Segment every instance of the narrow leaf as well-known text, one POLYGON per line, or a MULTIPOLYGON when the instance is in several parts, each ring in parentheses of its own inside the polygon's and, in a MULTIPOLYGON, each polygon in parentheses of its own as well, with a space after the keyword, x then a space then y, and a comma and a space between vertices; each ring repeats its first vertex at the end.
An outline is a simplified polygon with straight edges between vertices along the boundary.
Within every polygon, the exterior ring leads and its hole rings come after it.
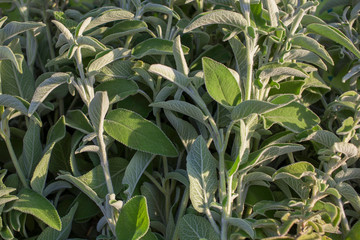
POLYGON ((103 131, 104 119, 109 107, 109 102, 107 94, 107 92, 99 91, 98 90, 89 105, 89 115, 91 122, 94 127, 96 132, 102 133, 103 131))

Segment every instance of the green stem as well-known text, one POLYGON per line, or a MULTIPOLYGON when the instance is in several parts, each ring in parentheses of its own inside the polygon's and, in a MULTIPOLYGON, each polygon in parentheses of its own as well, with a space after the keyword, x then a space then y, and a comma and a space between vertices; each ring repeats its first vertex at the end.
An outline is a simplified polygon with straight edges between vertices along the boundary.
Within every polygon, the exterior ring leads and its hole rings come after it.
POLYGON ((245 100, 249 100, 251 99, 252 85, 253 64, 252 46, 251 42, 251 38, 246 34, 245 36, 246 40, 247 58, 247 76, 245 94, 245 100))
POLYGON ((20 180, 25 188, 29 188, 29 185, 22 170, 20 166, 17 158, 11 143, 10 138, 8 135, 5 135, 4 139, 10 155, 11 159, 16 170, 17 174, 20 179, 20 180))

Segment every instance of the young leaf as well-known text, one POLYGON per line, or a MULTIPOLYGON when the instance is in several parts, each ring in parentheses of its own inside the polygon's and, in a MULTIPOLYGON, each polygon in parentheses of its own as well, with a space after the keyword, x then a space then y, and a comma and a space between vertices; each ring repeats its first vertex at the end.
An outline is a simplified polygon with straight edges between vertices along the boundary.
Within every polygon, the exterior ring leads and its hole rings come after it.
POLYGON ((191 214, 187 214, 180 219, 179 226, 179 234, 180 240, 197 240, 201 239, 214 240, 220 240, 219 236, 212 227, 211 225, 205 218, 191 214))
POLYGON ((80 36, 82 36, 82 35, 86 28, 90 23, 92 19, 92 17, 89 17, 87 18, 78 24, 75 31, 75 36, 76 38, 80 36))
POLYGON ((55 24, 57 28, 61 31, 67 42, 67 43, 72 44, 74 42, 74 38, 69 29, 66 28, 61 22, 54 20, 52 20, 52 23, 55 24))
POLYGON ((205 85, 208 92, 213 99, 218 102, 226 106, 234 106, 238 105, 241 101, 241 94, 239 86, 236 80, 228 68, 222 64, 215 61, 209 58, 203 58, 202 62, 204 74, 205 85))
POLYGON ((310 33, 314 33, 330 39, 339 44, 343 46, 353 53, 356 57, 360 58, 360 52, 353 44, 350 39, 347 38, 342 32, 335 28, 329 25, 325 25, 316 23, 314 23, 307 26, 307 32, 310 33))
POLYGON ((93 99, 91 101, 89 105, 89 115, 91 122, 94 127, 96 132, 103 133, 104 119, 109 107, 109 102, 107 94, 107 92, 99 91, 97 91, 93 99))
POLYGON ((58 231, 62 230, 62 226, 60 218, 54 206, 48 200, 38 193, 30 189, 24 188, 18 194, 19 199, 14 203, 13 208, 14 209, 24 213, 30 214, 39 219, 52 228, 58 231))
POLYGON ((272 177, 273 177, 274 180, 280 179, 284 177, 292 177, 298 179, 302 178, 302 177, 311 175, 315 173, 315 167, 311 164, 307 162, 297 162, 281 168, 274 173, 272 177))
POLYGON ((154 158, 154 155, 137 151, 130 161, 125 171, 124 178, 123 176, 122 184, 127 185, 128 185, 128 189, 124 192, 128 197, 129 200, 132 197, 133 193, 138 182, 143 173, 154 158))
POLYGON ((50 240, 48 239, 55 240, 65 240, 69 237, 71 230, 74 216, 78 206, 77 202, 70 210, 67 215, 61 218, 62 227, 61 231, 58 231, 51 228, 47 228, 44 230, 42 232, 38 237, 37 240, 50 240))
POLYGON ((208 149, 205 141, 200 135, 192 145, 189 153, 187 157, 187 170, 190 182, 190 197, 193 207, 199 212, 203 213, 207 209, 209 209, 210 205, 213 200, 218 185, 218 181, 216 171, 216 161, 208 149))
POLYGON ((46 98, 51 92, 53 90, 59 86, 69 81, 70 77, 70 75, 66 73, 56 73, 51 76, 51 77, 47 79, 39 85, 35 91, 35 92, 30 105, 28 115, 31 116, 36 110, 39 106, 46 98))
POLYGON ((117 239, 122 240, 128 240, 130 239, 137 240, 144 236, 147 232, 150 225, 150 221, 148 213, 146 198, 143 196, 136 196, 128 201, 123 207, 121 211, 117 220, 116 229, 116 235, 117 239))
POLYGON ((168 138, 156 125, 140 116, 140 115, 134 112, 128 110, 122 109, 116 109, 108 113, 104 122, 104 128, 107 133, 112 137, 118 141, 131 148, 141 151, 164 156, 174 157, 178 155, 177 150, 168 138))
POLYGON ((247 25, 247 21, 246 20, 240 13, 237 13, 233 11, 223 10, 214 10, 216 11, 207 12, 200 14, 192 20, 190 24, 184 29, 184 33, 188 32, 199 27, 208 25, 213 24, 223 24, 238 28, 243 28, 247 25))
MULTIPOLYGON (((157 38, 152 38, 144 41, 135 46, 132 50, 132 56, 133 56, 138 59, 148 55, 173 55, 173 41, 157 38)), ((185 46, 182 46, 182 49, 185 54, 189 53, 189 48, 185 46)))

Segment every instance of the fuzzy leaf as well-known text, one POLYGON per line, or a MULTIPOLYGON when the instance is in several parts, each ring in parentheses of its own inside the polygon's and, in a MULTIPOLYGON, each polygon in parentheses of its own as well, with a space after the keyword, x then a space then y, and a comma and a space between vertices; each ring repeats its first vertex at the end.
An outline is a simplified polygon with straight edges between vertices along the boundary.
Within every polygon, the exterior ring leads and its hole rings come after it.
POLYGON ((155 157, 151 154, 138 151, 135 154, 130 161, 125 171, 124 178, 123 176, 122 184, 127 185, 129 185, 128 186, 127 190, 123 193, 127 194, 129 200, 132 197, 133 193, 138 182, 140 178, 153 159, 155 157))
POLYGON ((199 27, 208 25, 213 24, 223 24, 238 28, 244 28, 247 24, 247 22, 245 18, 239 13, 233 12, 235 11, 221 10, 216 10, 214 11, 206 12, 198 15, 198 16, 194 18, 188 26, 184 29, 184 33, 188 32, 199 27))
POLYGON ((85 114, 80 110, 68 110, 67 113, 65 120, 65 124, 70 127, 80 131, 86 134, 88 134, 94 131, 94 130, 85 114))
POLYGON ((134 14, 128 11, 118 8, 116 9, 112 9, 102 12, 101 15, 93 19, 89 25, 87 26, 86 31, 87 31, 103 24, 115 21, 127 19, 132 19, 134 16, 134 14))
POLYGON ((189 79, 183 74, 182 73, 167 66, 159 64, 153 64, 155 65, 151 65, 148 71, 151 73, 157 74, 158 75, 174 83, 179 87, 183 89, 185 89, 189 83, 189 79))
POLYGON ((215 192, 216 192, 218 183, 216 171, 216 161, 208 149, 205 141, 200 135, 192 145, 189 153, 187 157, 187 170, 190 182, 190 197, 193 207, 199 212, 203 213, 207 209, 209 209, 210 205, 213 200, 215 192))
POLYGON ((274 180, 280 179, 284 177, 286 178, 288 177, 292 177, 298 179, 303 178, 301 177, 312 175, 315 173, 315 169, 313 165, 307 162, 297 162, 281 168, 274 173, 272 177, 273 177, 274 180))
POLYGON ((53 90, 59 86, 69 81, 70 77, 70 75, 66 73, 55 73, 49 78, 42 82, 36 89, 29 108, 29 112, 28 115, 31 116, 36 111, 39 106, 46 98, 51 92, 53 90))
POLYGON ((104 82, 98 85, 95 89, 95 91, 105 91, 107 92, 110 103, 111 104, 115 103, 122 100, 131 95, 132 95, 136 94, 139 88, 137 84, 133 81, 132 80, 118 79, 114 79, 116 80, 112 80, 104 82))
POLYGON ((104 123, 104 119, 109 107, 109 101, 107 93, 108 92, 98 91, 92 100, 89 105, 89 115, 91 122, 94 127, 96 132, 101 133, 103 132, 104 123))
POLYGON ((0 46, 0 61, 5 60, 10 60, 12 63, 20 73, 22 73, 22 69, 21 62, 19 63, 15 55, 11 49, 7 46, 0 46))
POLYGON ((52 228, 59 231, 62 229, 62 226, 60 218, 54 206, 48 200, 38 193, 30 189, 25 188, 20 191, 18 197, 20 198, 13 204, 13 209, 17 210, 24 213, 30 214, 39 219, 52 228))
POLYGON ((112 137, 118 141, 131 148, 145 152, 165 156, 174 157, 178 155, 177 151, 173 144, 163 132, 156 125, 140 116, 140 115, 134 112, 124 109, 116 109, 108 113, 104 122, 104 128, 107 133, 112 137))
POLYGON ((88 71, 89 73, 98 71, 102 68, 111 63, 119 59, 126 57, 130 54, 130 50, 122 48, 117 48, 110 51, 109 51, 105 54, 91 62, 88 67, 88 71))
POLYGON ((23 32, 36 29, 40 27, 44 27, 46 25, 42 23, 33 22, 27 21, 29 22, 19 22, 13 21, 7 24, 1 29, 0 30, 0 43, 2 43, 7 40, 23 32))
POLYGON ((180 240, 197 240, 201 239, 214 240, 218 240, 221 238, 220 237, 215 231, 212 227, 208 220, 202 217, 191 214, 187 214, 181 218, 179 224, 179 234, 180 240))

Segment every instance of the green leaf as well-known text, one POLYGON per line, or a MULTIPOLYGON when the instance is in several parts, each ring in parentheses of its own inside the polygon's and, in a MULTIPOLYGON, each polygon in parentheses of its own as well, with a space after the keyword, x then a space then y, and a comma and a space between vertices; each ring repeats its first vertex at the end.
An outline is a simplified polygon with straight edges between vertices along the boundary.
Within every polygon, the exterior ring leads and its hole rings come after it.
POLYGON ((117 220, 116 229, 116 235, 119 240, 137 240, 144 236, 147 232, 149 228, 150 224, 150 220, 148 214, 146 198, 143 196, 136 196, 128 201, 123 207, 121 211, 117 220))
POLYGON ((89 17, 79 23, 76 28, 75 31, 75 36, 76 38, 80 36, 82 36, 82 35, 86 28, 90 23, 92 19, 92 17, 89 17))
POLYGON ((31 116, 36 110, 39 106, 51 92, 53 90, 59 86, 69 81, 70 77, 70 75, 66 73, 56 73, 51 76, 51 77, 47 79, 39 85, 35 91, 34 95, 31 102, 28 115, 31 116))
MULTIPOLYGON (((141 58, 148 55, 173 55, 173 42, 174 41, 157 38, 150 38, 136 45, 132 50, 132 55, 137 59, 141 58)), ((185 46, 182 46, 182 50, 186 55, 189 51, 189 48, 185 46)))
POLYGON ((61 31, 62 35, 63 36, 64 36, 67 42, 67 43, 72 44, 74 41, 73 35, 71 33, 69 29, 60 22, 55 20, 52 20, 51 22, 56 25, 57 28, 61 31))
POLYGON ((255 233, 251 224, 247 220, 243 219, 230 217, 227 220, 229 224, 239 228, 247 233, 251 238, 255 238, 255 233))
POLYGON ((32 189, 40 194, 42 194, 43 190, 45 186, 48 170, 50 160, 52 151, 56 143, 52 143, 48 148, 37 165, 35 169, 31 180, 30 183, 32 189))
POLYGON ((64 138, 66 133, 65 124, 65 117, 63 116, 58 119, 58 120, 50 129, 48 133, 47 140, 47 145, 50 145, 59 141, 64 138))
POLYGON ((334 142, 333 149, 336 153, 337 152, 344 154, 349 158, 354 157, 358 155, 358 149, 355 145, 351 143, 341 142, 336 142, 335 144, 334 142))
POLYGON ((348 201, 349 201, 353 208, 358 212, 360 212, 360 198, 356 190, 349 184, 345 182, 341 182, 337 184, 335 188, 338 190, 342 197, 343 197, 348 201))
POLYGON ((118 79, 114 79, 116 80, 112 80, 104 82, 98 85, 95 89, 95 91, 105 91, 107 92, 110 103, 111 104, 115 103, 122 100, 131 95, 132 95, 136 94, 139 88, 137 84, 133 81, 132 80, 118 79))
POLYGON ((42 23, 30 22, 31 21, 23 22, 19 22, 13 21, 7 24, 1 29, 0 30, 0 44, 1 44, 5 41, 23 32, 30 30, 34 30, 38 28, 43 27, 46 25, 42 23))
POLYGON ((151 154, 138 151, 137 151, 130 161, 127 167, 126 168, 124 176, 121 183, 128 186, 127 190, 124 192, 128 197, 129 200, 132 196, 134 192, 136 186, 140 178, 146 169, 154 158, 155 157, 151 154))
POLYGON ((112 9, 102 12, 99 16, 92 20, 90 24, 87 26, 86 31, 90 30, 98 26, 108 23, 120 20, 128 19, 132 19, 134 16, 134 14, 128 11, 118 8, 114 9, 112 9))
POLYGON ((292 39, 292 43, 295 45, 300 46, 303 48, 315 53, 316 54, 332 65, 334 65, 334 63, 330 55, 329 54, 322 45, 318 43, 315 39, 308 37, 304 35, 297 35, 292 39))
POLYGON ((112 137, 118 141, 131 148, 141 151, 164 156, 174 157, 178 155, 177 150, 168 138, 156 125, 140 116, 140 115, 134 112, 128 110, 122 109, 115 109, 117 110, 110 111, 106 117, 104 124, 104 128, 107 133, 112 137))
POLYGON ((355 179, 359 179, 360 177, 360 168, 347 168, 346 170, 342 170, 338 172, 335 176, 335 181, 338 182, 342 182, 355 179))
POLYGON ((178 112, 193 118, 201 123, 203 123, 207 118, 199 108, 194 105, 184 101, 172 100, 168 100, 170 101, 162 102, 157 102, 150 104, 150 106, 155 107, 162 108, 173 111, 178 112))
POLYGON ((10 60, 19 72, 22 73, 22 67, 21 62, 19 63, 15 55, 11 49, 7 46, 0 46, 0 63, 3 60, 10 60))
POLYGON ((211 225, 205 218, 191 214, 187 214, 181 218, 179 224, 179 234, 180 240, 197 240, 201 239, 214 240, 219 240, 220 236, 214 230, 211 225))
POLYGON ((112 41, 112 40, 117 39, 124 36, 133 35, 142 32, 147 31, 148 27, 146 23, 142 21, 138 20, 127 20, 119 22, 112 27, 106 30, 103 35, 105 37, 100 41, 105 44, 112 41))
POLYGON ((305 176, 314 175, 315 171, 315 168, 311 163, 307 162, 297 162, 281 168, 274 173, 272 177, 275 180, 280 179, 286 177, 292 177, 298 179, 299 179, 305 176))
POLYGON ((66 112, 68 113, 67 114, 65 119, 65 123, 68 127, 69 126, 86 134, 88 134, 92 132, 94 132, 94 130, 85 114, 80 110, 70 110, 66 112))
POLYGON ((172 82, 182 89, 185 90, 190 81, 185 75, 180 72, 169 67, 164 65, 158 64, 153 64, 155 65, 151 65, 148 71, 151 73, 157 74, 158 75, 172 82))
POLYGON ((281 64, 275 63, 269 63, 265 65, 264 65, 258 69, 257 74, 258 75, 260 79, 265 79, 277 76, 283 76, 283 75, 299 77, 305 78, 308 77, 307 73, 295 63, 285 63, 281 64))
POLYGON ((62 229, 62 226, 60 218, 54 206, 48 200, 38 193, 30 189, 25 188, 20 191, 18 197, 20 198, 13 204, 13 209, 17 210, 24 213, 30 214, 39 219, 52 228, 59 231, 62 229))
POLYGON ((360 221, 357 221, 352 227, 348 234, 346 236, 345 240, 349 240, 360 239, 360 221))
POLYGON ((284 60, 290 61, 293 60, 307 62, 317 66, 325 70, 327 70, 327 66, 326 65, 319 56, 312 52, 304 49, 291 49, 290 51, 285 54, 284 55, 284 60))
POLYGON ((213 11, 207 12, 200 14, 192 20, 190 24, 184 29, 184 33, 188 32, 199 27, 208 25, 213 24, 223 24, 238 28, 243 28, 247 26, 247 22, 245 18, 239 13, 233 11, 223 10, 217 10, 213 11))
POLYGON ((218 182, 216 170, 216 161, 208 149, 205 141, 200 135, 192 145, 189 153, 186 159, 187 161, 187 170, 190 182, 190 198, 193 206, 197 211, 202 213, 209 209, 210 205, 214 198, 214 195, 216 191, 218 186, 218 182))
POLYGON ((345 34, 344 34, 339 30, 329 25, 325 25, 316 23, 314 23, 307 26, 307 32, 310 33, 314 33, 322 36, 332 40, 337 43, 343 46, 353 53, 356 57, 360 58, 360 53, 358 49, 354 46, 350 39, 347 38, 345 34))
POLYGON ((310 129, 320 123, 320 119, 310 110, 301 104, 296 102, 292 102, 292 103, 277 109, 271 111, 264 114, 263 115, 266 120, 265 127, 266 125, 266 129, 274 123, 277 123, 291 131, 296 132, 301 132, 305 130, 310 129))
POLYGON ((202 62, 204 74, 205 85, 208 92, 213 99, 218 102, 224 105, 229 106, 234 106, 238 105, 241 101, 241 95, 240 88, 236 80, 228 68, 224 65, 213 60, 209 58, 203 58, 202 62))
POLYGON ((354 129, 354 121, 353 117, 349 117, 343 121, 341 127, 338 129, 337 129, 336 133, 339 135, 345 135, 347 134, 354 129))
POLYGON ((90 198, 95 204, 101 208, 102 208, 102 204, 103 200, 100 198, 98 196, 94 190, 93 190, 81 180, 73 176, 69 173, 64 173, 60 175, 55 179, 60 179, 65 180, 71 183, 76 186, 76 187, 90 198))
POLYGON ((97 133, 101 133, 103 132, 104 122, 105 116, 108 110, 109 106, 109 101, 108 97, 107 92, 101 91, 97 91, 99 92, 96 92, 94 97, 91 101, 89 105, 89 115, 91 122, 94 127, 94 128, 97 133))
POLYGON ((23 140, 23 156, 20 161, 20 159, 19 158, 19 163, 23 171, 26 178, 29 179, 33 172, 36 166, 40 160, 42 155, 42 145, 40 137, 40 127, 32 121, 30 121, 29 125, 23 140))
POLYGON ((189 72, 189 70, 184 54, 181 43, 180 35, 175 38, 173 46, 173 51, 174 57, 176 64, 177 70, 187 76, 189 72))
POLYGON ((301 141, 305 141, 312 140, 323 145, 328 148, 331 148, 336 142, 340 142, 341 140, 333 133, 329 131, 325 130, 319 130, 311 134, 301 141))
POLYGON ((179 20, 180 20, 180 16, 177 13, 177 12, 166 6, 161 4, 158 4, 150 2, 148 3, 146 3, 143 7, 142 5, 141 11, 139 15, 142 15, 147 12, 157 12, 169 15, 170 16, 174 17, 179 20))
POLYGON ((44 230, 42 232, 38 237, 37 240, 47 240, 51 239, 52 240, 65 240, 69 237, 71 230, 74 216, 78 206, 78 204, 76 204, 69 210, 68 214, 61 218, 62 227, 61 231, 58 231, 51 228, 47 228, 44 230))
POLYGON ((90 74, 93 72, 99 71, 101 69, 107 65, 119 59, 129 56, 130 52, 130 50, 123 48, 115 48, 117 49, 112 49, 114 50, 103 52, 106 54, 102 54, 99 58, 98 56, 95 60, 91 61, 87 69, 90 74))
POLYGON ((269 102, 262 101, 256 100, 247 100, 242 102, 235 107, 232 111, 231 115, 231 119, 235 121, 246 118, 252 114, 257 114, 261 115, 273 110, 280 108, 286 105, 292 103, 290 102, 296 99, 292 97, 291 96, 292 100, 290 99, 289 98, 289 102, 284 104, 276 104, 269 102))
POLYGON ((17 98, 13 96, 6 94, 0 94, 0 106, 9 107, 14 109, 20 112, 25 115, 27 115, 28 110, 25 105, 24 105, 22 101, 21 101, 17 98))

